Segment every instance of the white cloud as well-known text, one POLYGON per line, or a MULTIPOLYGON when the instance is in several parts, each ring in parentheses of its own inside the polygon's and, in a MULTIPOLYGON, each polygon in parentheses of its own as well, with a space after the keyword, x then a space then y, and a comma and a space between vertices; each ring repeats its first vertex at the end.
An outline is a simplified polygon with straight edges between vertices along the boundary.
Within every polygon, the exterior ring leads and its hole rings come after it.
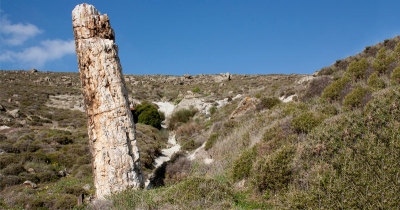
POLYGON ((16 62, 20 63, 24 66, 30 68, 42 68, 46 62, 52 61, 61 58, 66 55, 75 53, 75 44, 73 40, 66 41, 62 40, 46 40, 41 42, 40 41, 40 45, 27 48, 24 49, 20 52, 7 51, 1 54, 0 55, 0 61, 5 62, 16 62))
POLYGON ((43 31, 38 28, 38 27, 34 25, 29 23, 25 24, 20 23, 16 24, 12 24, 7 18, 5 15, 1 15, 0 18, 0 26, 1 24, 0 31, 1 36, 0 38, 2 42, 3 43, 14 46, 23 44, 26 40, 35 36, 43 32, 43 31))

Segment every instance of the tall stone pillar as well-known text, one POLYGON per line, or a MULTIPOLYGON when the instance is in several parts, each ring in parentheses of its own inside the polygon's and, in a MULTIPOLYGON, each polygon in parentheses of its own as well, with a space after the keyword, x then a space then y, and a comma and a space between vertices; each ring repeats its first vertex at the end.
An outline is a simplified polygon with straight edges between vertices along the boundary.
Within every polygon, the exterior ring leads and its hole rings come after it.
POLYGON ((128 103, 128 96, 118 55, 118 48, 115 42, 115 36, 107 15, 101 15, 94 6, 87 4, 81 4, 76 6, 72 12, 72 22, 81 81, 84 98, 86 112, 88 119, 87 125, 88 127, 89 143, 91 151, 94 181, 97 199, 104 199, 105 196, 127 189, 132 188, 138 189, 143 187, 143 182, 139 158, 139 152, 135 135, 135 127, 130 109, 128 103))

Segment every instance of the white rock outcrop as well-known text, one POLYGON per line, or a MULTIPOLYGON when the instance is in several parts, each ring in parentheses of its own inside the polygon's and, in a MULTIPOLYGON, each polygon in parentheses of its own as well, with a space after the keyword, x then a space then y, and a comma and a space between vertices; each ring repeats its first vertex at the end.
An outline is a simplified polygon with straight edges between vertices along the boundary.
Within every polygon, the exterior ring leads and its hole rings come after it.
POLYGON ((130 109, 128 103, 128 95, 122 73, 122 69, 118 55, 118 48, 115 42, 115 36, 107 15, 101 15, 94 6, 87 4, 81 4, 76 6, 72 12, 72 21, 81 82, 85 106, 85 110, 88 118, 88 124, 89 144, 91 149, 94 181, 94 185, 96 189, 96 199, 103 199, 108 195, 130 188, 138 189, 143 187, 143 182, 141 169, 139 161, 139 152, 135 135, 135 127, 130 109))

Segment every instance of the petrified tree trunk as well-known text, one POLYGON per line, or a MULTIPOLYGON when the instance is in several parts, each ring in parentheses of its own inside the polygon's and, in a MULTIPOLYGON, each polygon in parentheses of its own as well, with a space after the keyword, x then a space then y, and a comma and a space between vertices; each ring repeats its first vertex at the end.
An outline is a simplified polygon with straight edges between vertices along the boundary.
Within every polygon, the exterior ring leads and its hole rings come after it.
POLYGON ((143 187, 143 182, 139 159, 139 152, 135 136, 135 127, 130 109, 128 105, 128 96, 122 74, 122 68, 119 61, 118 52, 118 48, 115 42, 114 32, 110 25, 109 20, 107 15, 102 15, 96 10, 94 6, 86 4, 82 4, 76 6, 72 13, 72 19, 78 64, 83 92, 88 124, 89 143, 91 148, 93 172, 97 199, 103 199, 104 196, 130 188, 139 188, 143 187))

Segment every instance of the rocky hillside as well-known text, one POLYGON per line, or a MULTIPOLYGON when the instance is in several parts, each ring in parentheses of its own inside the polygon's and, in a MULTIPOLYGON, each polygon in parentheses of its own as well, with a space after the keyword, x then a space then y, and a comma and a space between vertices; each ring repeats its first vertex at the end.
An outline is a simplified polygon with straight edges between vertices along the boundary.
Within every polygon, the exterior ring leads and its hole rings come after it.
POLYGON ((135 118, 142 165, 147 179, 147 190, 137 191, 127 191, 110 197, 107 201, 90 203, 94 192, 88 144, 86 123, 78 73, 60 73, 33 71, 0 71, 0 207, 7 209, 66 209, 70 208, 125 209, 314 209, 322 208, 335 209, 391 209, 399 207, 400 139, 400 38, 396 37, 370 47, 356 55, 337 61, 331 66, 324 68, 312 75, 232 75, 228 73, 216 75, 189 75, 179 76, 157 75, 125 75, 125 81, 135 118), (82 205, 78 206, 77 197, 83 198, 82 205), (157 117, 164 121, 158 126, 159 121, 153 121, 157 117))

